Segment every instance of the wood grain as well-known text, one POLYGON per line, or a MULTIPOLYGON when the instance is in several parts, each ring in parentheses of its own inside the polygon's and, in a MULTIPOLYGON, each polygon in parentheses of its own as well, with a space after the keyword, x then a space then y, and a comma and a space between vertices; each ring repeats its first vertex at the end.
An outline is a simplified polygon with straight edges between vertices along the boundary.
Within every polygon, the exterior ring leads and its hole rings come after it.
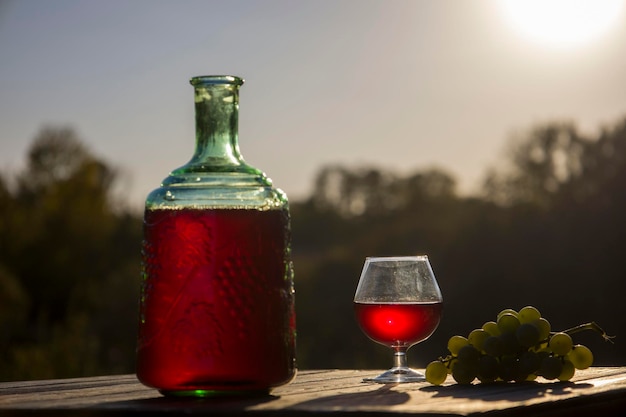
POLYGON ((143 415, 147 414, 232 416, 239 415, 272 416, 308 416, 320 414, 331 416, 365 415, 370 416, 534 416, 626 416, 626 367, 598 367, 578 372, 572 382, 562 383, 540 380, 536 382, 519 384, 505 383, 459 386, 449 378, 444 385, 438 387, 425 383, 386 385, 363 383, 361 378, 377 374, 377 370, 316 370, 300 371, 292 383, 274 390, 270 395, 251 398, 232 397, 199 399, 162 397, 157 391, 141 385, 133 374, 71 379, 0 383, 0 415, 71 415, 143 415))

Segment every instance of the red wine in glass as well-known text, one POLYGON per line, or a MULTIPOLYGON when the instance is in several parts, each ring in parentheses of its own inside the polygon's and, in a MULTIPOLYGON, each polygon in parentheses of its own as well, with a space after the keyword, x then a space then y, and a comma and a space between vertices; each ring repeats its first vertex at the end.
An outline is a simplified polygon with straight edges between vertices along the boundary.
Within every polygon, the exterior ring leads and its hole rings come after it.
POLYGON ((376 342, 391 347, 403 346, 407 348, 428 338, 436 329, 440 321, 442 312, 442 302, 436 302, 424 303, 354 303, 356 319, 362 331, 371 339, 376 342))

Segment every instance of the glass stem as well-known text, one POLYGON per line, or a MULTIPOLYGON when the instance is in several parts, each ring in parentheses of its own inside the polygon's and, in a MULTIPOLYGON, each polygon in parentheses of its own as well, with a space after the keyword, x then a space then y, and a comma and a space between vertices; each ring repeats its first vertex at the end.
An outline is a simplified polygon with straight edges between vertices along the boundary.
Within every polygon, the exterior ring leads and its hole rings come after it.
POLYGON ((394 347, 394 368, 407 368, 407 362, 406 353, 407 349, 405 348, 396 347, 395 349, 394 347))

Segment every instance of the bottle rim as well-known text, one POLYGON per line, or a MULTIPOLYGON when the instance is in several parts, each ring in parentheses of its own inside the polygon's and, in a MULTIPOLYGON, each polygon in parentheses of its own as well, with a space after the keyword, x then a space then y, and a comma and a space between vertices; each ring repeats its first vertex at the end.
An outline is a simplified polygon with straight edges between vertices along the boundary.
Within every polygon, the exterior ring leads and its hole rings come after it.
POLYGON ((204 76, 196 76, 191 78, 190 82, 193 86, 202 85, 241 85, 245 82, 243 78, 237 76, 229 75, 206 75, 204 76))

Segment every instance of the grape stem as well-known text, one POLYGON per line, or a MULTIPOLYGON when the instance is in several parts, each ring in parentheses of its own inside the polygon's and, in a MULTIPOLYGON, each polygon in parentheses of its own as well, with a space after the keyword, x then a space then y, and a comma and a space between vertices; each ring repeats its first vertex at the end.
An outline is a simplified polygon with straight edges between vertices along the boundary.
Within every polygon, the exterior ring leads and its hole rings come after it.
POLYGON ((449 355, 445 357, 439 357, 438 360, 443 363, 447 366, 449 366, 454 358, 452 355, 449 355))
MULTIPOLYGON (((579 325, 563 331, 565 333, 571 335, 583 331, 588 330, 592 330, 600 333, 604 340, 609 342, 614 343, 612 339, 616 336, 609 336, 598 324, 594 322, 589 322, 591 323, 587 323, 579 325)), ((555 334, 555 332, 551 332, 551 334, 555 334)))

